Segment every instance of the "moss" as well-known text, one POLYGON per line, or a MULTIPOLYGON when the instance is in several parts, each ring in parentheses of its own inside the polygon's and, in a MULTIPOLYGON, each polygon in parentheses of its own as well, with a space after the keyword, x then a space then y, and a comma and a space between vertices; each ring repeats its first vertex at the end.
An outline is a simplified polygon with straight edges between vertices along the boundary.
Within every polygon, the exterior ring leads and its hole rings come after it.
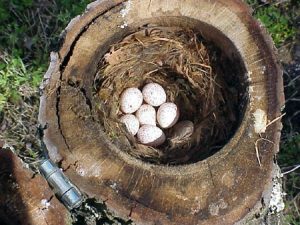
POLYGON ((247 0, 247 2, 254 10, 253 14, 257 19, 261 21, 268 31, 272 37, 275 44, 278 47, 288 41, 295 39, 297 31, 296 24, 296 20, 295 22, 296 17, 294 9, 300 3, 289 1, 284 4, 265 4, 260 1, 256 0, 247 0))

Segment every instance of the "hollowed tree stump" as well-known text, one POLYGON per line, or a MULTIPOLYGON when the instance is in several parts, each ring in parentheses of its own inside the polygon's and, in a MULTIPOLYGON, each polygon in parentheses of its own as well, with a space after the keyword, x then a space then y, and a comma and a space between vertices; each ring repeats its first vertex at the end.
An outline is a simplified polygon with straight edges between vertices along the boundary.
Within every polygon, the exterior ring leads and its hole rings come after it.
POLYGON ((123 219, 130 218, 138 224, 232 224, 236 222, 245 223, 252 220, 262 212, 269 201, 272 187, 272 178, 274 174, 274 157, 279 148, 281 124, 279 118, 283 100, 283 89, 281 72, 275 57, 272 41, 257 21, 252 18, 247 6, 239 0, 172 0, 133 0, 129 1, 117 0, 105 0, 92 3, 84 14, 72 20, 65 31, 59 52, 51 54, 51 63, 44 81, 44 93, 41 99, 39 122, 46 126, 44 140, 51 158, 57 162, 61 162, 70 180, 76 184, 82 192, 105 202, 110 210, 123 219), (94 119, 93 81, 100 58, 109 50, 110 46, 149 23, 161 26, 188 28, 200 32, 204 38, 214 43, 230 58, 245 67, 245 73, 241 74, 247 82, 247 100, 241 123, 234 135, 222 149, 209 158, 192 164, 173 166, 151 164, 134 158, 112 144, 100 124, 94 119))

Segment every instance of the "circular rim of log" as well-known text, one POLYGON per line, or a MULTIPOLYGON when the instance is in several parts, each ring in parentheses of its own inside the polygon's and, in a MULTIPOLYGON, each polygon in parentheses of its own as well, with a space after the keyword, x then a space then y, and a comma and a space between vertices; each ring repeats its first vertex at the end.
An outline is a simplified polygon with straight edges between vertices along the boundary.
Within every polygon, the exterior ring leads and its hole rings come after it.
MULTIPOLYGON (((169 5, 167 0, 160 1, 156 0, 144 1, 105 0, 92 3, 84 14, 73 19, 64 32, 62 45, 59 51, 51 54, 51 62, 42 86, 45 93, 41 96, 39 122, 46 127, 43 139, 51 157, 56 162, 60 161, 70 179, 85 193, 105 202, 109 208, 118 216, 131 219, 138 224, 199 224, 231 224, 252 216, 263 207, 261 199, 267 204, 271 192, 274 163, 273 158, 279 148, 281 124, 280 120, 280 111, 284 102, 282 76, 276 57, 273 42, 259 23, 252 18, 248 6, 237 0, 226 1, 190 0, 184 1, 176 0, 169 5), (103 138, 96 141, 97 147, 88 142, 82 143, 88 153, 79 153, 75 142, 85 138, 85 129, 101 130, 92 120, 77 118, 76 122, 79 128, 66 132, 66 124, 75 122, 70 107, 76 107, 76 102, 85 101, 93 97, 85 88, 91 84, 83 77, 75 77, 84 66, 90 71, 97 66, 95 64, 77 65, 72 60, 79 59, 79 55, 88 55, 88 47, 94 51, 100 50, 83 40, 88 33, 97 40, 93 30, 97 28, 97 23, 101 22, 102 34, 108 26, 114 33, 114 40, 120 39, 125 31, 129 33, 136 23, 144 22, 155 17, 164 18, 167 12, 170 17, 192 18, 210 24, 226 36, 240 53, 248 73, 249 87, 249 101, 244 114, 244 119, 233 137, 222 150, 205 160, 192 164, 173 167, 154 165, 137 160, 118 149, 103 138), (78 136, 78 140, 68 139, 72 132, 78 136), (70 86, 69 81, 75 81, 79 81, 79 86, 70 86), (93 150, 102 148, 100 156, 96 156, 93 150), (98 163, 101 154, 106 158, 98 163), (66 96, 66 92, 73 92, 73 96, 66 96), (220 20, 220 16, 225 16, 225 20, 220 20), (63 109, 68 113, 60 114, 63 109), (80 48, 81 41, 84 47, 80 48), (255 155, 258 150, 259 156, 255 155)), ((84 115, 91 110, 89 103, 76 111, 84 115)), ((106 53, 103 49, 96 54, 100 55, 106 53)), ((110 45, 109 41, 103 44, 110 45)))

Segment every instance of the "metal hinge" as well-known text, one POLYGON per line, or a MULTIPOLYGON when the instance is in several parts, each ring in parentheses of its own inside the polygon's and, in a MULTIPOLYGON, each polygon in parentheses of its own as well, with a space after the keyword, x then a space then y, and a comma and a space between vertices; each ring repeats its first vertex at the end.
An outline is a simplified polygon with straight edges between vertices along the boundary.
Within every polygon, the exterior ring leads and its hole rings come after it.
POLYGON ((54 163, 49 159, 47 159, 42 161, 39 167, 40 172, 45 178, 53 189, 55 193, 57 196, 69 210, 79 207, 82 203, 83 199, 83 197, 81 193, 77 187, 73 184, 70 181, 65 175, 60 168, 57 167, 55 163, 54 163))

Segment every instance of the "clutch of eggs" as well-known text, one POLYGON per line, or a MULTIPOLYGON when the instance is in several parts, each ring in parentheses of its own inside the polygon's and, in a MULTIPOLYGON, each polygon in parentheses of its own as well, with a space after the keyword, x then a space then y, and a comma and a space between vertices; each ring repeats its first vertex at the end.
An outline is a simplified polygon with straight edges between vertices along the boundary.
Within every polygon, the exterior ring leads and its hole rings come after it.
POLYGON ((166 137, 162 129, 166 129, 170 128, 176 124, 179 118, 179 110, 175 103, 170 102, 166 102, 167 97, 165 91, 162 86, 156 83, 149 83, 143 87, 142 92, 137 88, 133 88, 135 87, 125 89, 121 95, 120 100, 120 109, 125 115, 121 116, 120 121, 124 123, 129 133, 134 136, 136 135, 139 142, 145 145, 156 147, 164 143, 166 139, 166 137), (154 107, 158 107, 157 112, 154 107), (157 122, 160 127, 157 127, 157 122))

